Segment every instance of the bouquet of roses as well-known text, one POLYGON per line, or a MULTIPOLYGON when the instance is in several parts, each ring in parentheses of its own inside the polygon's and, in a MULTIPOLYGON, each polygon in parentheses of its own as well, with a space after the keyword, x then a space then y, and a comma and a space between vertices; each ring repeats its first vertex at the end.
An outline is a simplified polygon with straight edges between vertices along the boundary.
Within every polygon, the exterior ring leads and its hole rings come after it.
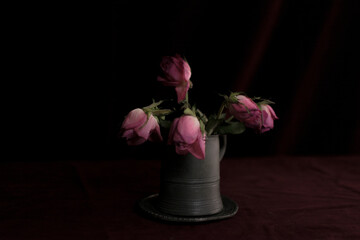
POLYGON ((174 107, 160 108, 165 101, 163 100, 153 103, 148 106, 130 111, 121 125, 120 136, 126 138, 127 145, 138 145, 148 141, 163 141, 160 127, 168 130, 168 136, 167 143, 171 145, 175 145, 176 153, 183 155, 190 153, 198 159, 205 159, 205 146, 206 136, 214 135, 239 134, 243 133, 247 127, 258 133, 262 133, 272 129, 274 125, 274 119, 278 119, 271 105, 273 102, 258 97, 252 98, 247 97, 244 93, 238 92, 232 92, 228 95, 220 95, 224 99, 217 113, 208 117, 195 106, 189 103, 188 93, 194 84, 190 81, 191 75, 191 69, 187 61, 178 55, 163 57, 160 67, 163 73, 156 79, 165 86, 174 87, 177 95, 177 102, 174 107))

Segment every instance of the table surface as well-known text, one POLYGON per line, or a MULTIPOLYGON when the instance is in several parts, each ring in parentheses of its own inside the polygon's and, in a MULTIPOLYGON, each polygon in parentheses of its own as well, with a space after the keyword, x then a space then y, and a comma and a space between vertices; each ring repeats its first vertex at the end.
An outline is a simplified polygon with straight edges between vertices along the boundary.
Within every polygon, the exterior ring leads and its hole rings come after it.
POLYGON ((159 192, 160 161, 150 160, 85 161, 27 162, 2 162, 0 169, 0 240, 42 239, 51 240, 64 239, 68 240, 95 239, 208 239, 293 239, 360 239, 360 156, 319 157, 284 157, 248 158, 224 158, 221 164, 221 193, 239 204, 239 211, 234 217, 224 220, 198 224, 178 224, 155 221, 140 214, 136 207, 137 201, 147 196, 159 192))

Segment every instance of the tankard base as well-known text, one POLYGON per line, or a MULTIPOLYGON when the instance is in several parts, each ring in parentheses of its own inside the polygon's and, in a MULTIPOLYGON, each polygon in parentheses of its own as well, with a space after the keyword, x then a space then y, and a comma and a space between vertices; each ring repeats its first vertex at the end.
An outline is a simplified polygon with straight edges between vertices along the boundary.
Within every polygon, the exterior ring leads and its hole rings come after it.
POLYGON ((229 218, 233 216, 237 213, 238 209, 238 205, 232 200, 225 196, 221 196, 223 204, 223 210, 218 213, 211 215, 191 217, 183 216, 179 216, 167 214, 162 212, 156 208, 158 198, 159 194, 154 194, 142 199, 138 203, 141 211, 151 217, 159 220, 171 222, 178 222, 191 223, 202 222, 215 221, 224 219, 229 218))

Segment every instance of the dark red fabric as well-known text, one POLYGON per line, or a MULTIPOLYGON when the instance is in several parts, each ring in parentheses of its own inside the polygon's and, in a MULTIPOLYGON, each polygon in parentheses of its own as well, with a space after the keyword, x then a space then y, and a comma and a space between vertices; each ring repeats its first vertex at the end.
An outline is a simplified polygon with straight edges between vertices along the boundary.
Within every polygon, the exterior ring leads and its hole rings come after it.
POLYGON ((39 239, 164 239, 278 239, 360 239, 360 156, 351 157, 286 157, 252 158, 225 158, 221 163, 221 193, 238 202, 239 208, 238 214, 229 219, 216 222, 197 224, 171 224, 153 221, 140 215, 135 209, 136 201, 159 190, 159 180, 160 162, 155 160, 133 160, 90 162, 85 161, 48 163, 44 162, 14 162, 2 163, 0 170, 0 240, 39 239))

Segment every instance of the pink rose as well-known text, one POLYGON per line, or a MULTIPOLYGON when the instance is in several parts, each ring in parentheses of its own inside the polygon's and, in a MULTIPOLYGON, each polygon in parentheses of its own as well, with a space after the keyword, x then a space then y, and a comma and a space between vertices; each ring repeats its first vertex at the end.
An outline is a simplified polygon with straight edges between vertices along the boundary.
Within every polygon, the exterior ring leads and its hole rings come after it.
POLYGON ((163 72, 164 77, 158 76, 158 81, 162 82, 166 86, 174 86, 177 94, 178 102, 182 101, 186 98, 186 94, 190 86, 191 69, 188 63, 177 54, 174 58, 169 56, 163 57, 162 61, 160 65, 163 72))
POLYGON ((261 133, 268 131, 274 127, 274 119, 278 119, 278 118, 275 113, 271 106, 266 104, 261 104, 260 107, 262 114, 262 118, 261 133))
POLYGON ((193 116, 187 115, 183 116, 175 119, 172 124, 170 131, 169 137, 168 144, 175 144, 177 154, 184 155, 190 153, 194 156, 199 159, 205 159, 205 135, 202 134, 200 128, 200 124, 197 118, 193 116))
POLYGON ((143 143, 147 140, 154 141, 162 141, 159 124, 152 114, 148 118, 146 114, 142 109, 136 108, 129 113, 122 124, 121 129, 122 137, 125 137, 128 145, 138 145, 143 143))
POLYGON ((238 103, 234 103, 230 104, 229 109, 230 114, 234 116, 239 121, 244 123, 246 127, 247 127, 255 129, 260 129, 261 127, 261 111, 253 100, 247 97, 242 95, 239 95, 235 97, 238 99, 238 103))

